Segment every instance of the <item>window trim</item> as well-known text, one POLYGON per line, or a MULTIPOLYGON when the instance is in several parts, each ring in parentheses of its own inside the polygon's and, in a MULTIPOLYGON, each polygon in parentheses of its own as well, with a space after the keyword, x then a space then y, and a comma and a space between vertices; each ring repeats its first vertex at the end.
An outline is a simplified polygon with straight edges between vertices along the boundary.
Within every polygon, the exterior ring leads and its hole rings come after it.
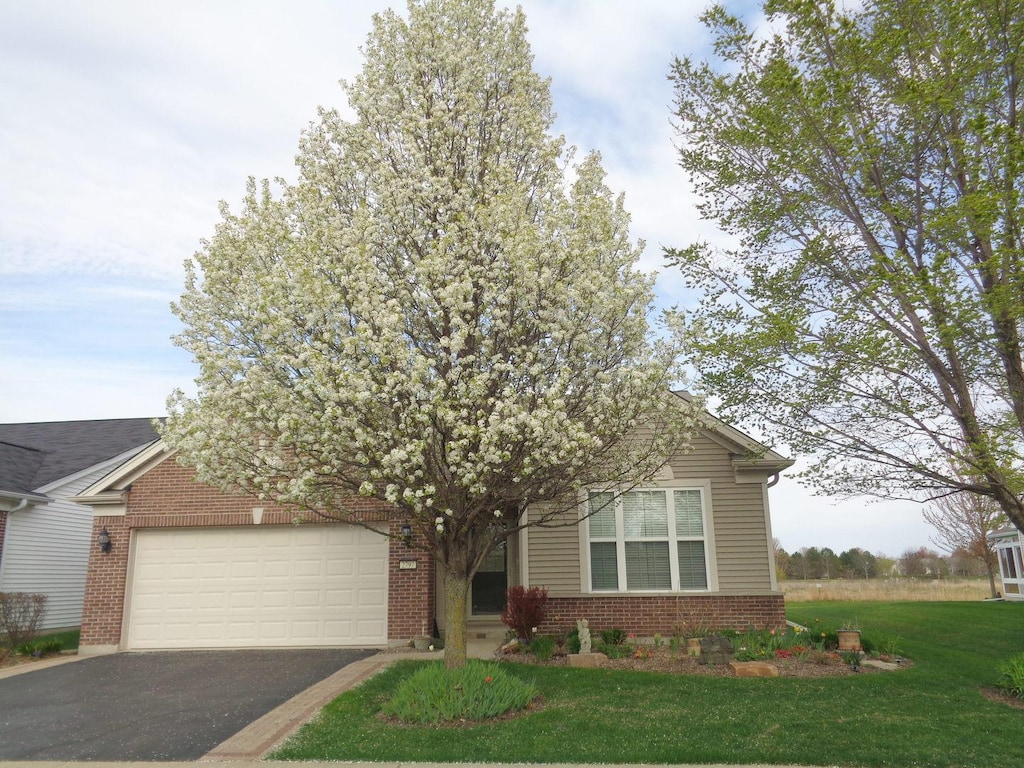
POLYGON ((580 511, 580 535, 581 591, 590 595, 637 595, 704 594, 716 592, 718 588, 712 516, 712 504, 709 481, 691 481, 683 483, 677 481, 657 482, 623 491, 606 489, 585 490, 581 492, 580 511), (595 589, 592 584, 591 547, 589 508, 589 500, 592 493, 610 492, 615 494, 615 538, 598 537, 596 543, 615 543, 618 589, 595 589), (666 589, 628 589, 625 556, 626 541, 663 541, 669 544, 670 587, 666 589), (623 510, 623 495, 634 492, 663 492, 666 496, 669 523, 667 537, 626 537, 623 510), (678 544, 682 541, 703 541, 707 587, 692 589, 679 587, 678 544), (675 529, 674 491, 696 491, 700 493, 703 537, 678 534, 675 529))

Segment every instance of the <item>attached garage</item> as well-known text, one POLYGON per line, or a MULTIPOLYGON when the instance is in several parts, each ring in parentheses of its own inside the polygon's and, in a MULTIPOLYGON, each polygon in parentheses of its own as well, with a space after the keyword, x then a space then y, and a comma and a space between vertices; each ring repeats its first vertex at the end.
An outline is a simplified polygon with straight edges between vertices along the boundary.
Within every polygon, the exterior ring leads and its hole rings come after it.
POLYGON ((125 647, 132 650, 199 648, 384 646, 388 639, 388 540, 383 536, 359 526, 326 525, 171 528, 141 528, 133 531, 128 580, 125 647))

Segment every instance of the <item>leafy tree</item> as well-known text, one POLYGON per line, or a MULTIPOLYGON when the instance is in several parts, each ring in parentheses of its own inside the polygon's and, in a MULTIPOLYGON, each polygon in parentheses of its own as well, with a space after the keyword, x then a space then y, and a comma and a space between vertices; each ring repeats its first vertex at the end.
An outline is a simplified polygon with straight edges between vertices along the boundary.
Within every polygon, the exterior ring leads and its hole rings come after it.
POLYGON ((366 496, 395 506, 445 571, 447 666, 465 664, 466 599, 469 582, 488 552, 526 524, 557 524, 577 502, 580 488, 620 489, 654 474, 687 434, 695 407, 669 394, 680 349, 672 343, 650 344, 646 317, 652 298, 652 280, 634 271, 641 246, 629 240, 627 212, 605 184, 598 156, 571 167, 563 138, 549 135, 553 117, 548 83, 532 71, 523 13, 496 10, 491 0, 413 0, 406 20, 389 11, 374 17, 361 75, 343 86, 356 119, 325 109, 301 140, 297 183, 252 183, 240 214, 222 208, 223 222, 188 267, 185 291, 175 310, 185 327, 176 341, 199 362, 198 396, 173 395, 164 435, 203 482, 299 506, 324 517, 367 525, 351 500, 366 496), (526 506, 542 503, 546 514, 524 520, 526 506))
POLYGON ((860 578, 867 579, 872 578, 877 574, 876 567, 876 557, 869 552, 856 547, 839 554, 839 560, 842 576, 846 578, 860 578))
POLYGON ((795 551, 789 555, 786 565, 786 573, 789 578, 805 580, 809 578, 806 559, 801 551, 795 551))
POLYGON ((996 576, 998 565, 996 548, 990 538, 991 533, 1006 524, 1006 517, 991 498, 966 492, 962 492, 935 499, 923 511, 923 518, 937 531, 931 541, 941 549, 952 554, 959 553, 978 561, 983 565, 989 580, 991 595, 997 597, 996 576))
POLYGON ((892 575, 897 564, 897 560, 880 552, 873 554, 875 565, 875 570, 876 574, 882 577, 888 577, 892 575))
POLYGON ((1018 527, 1024 529, 1020 459, 1024 441, 1024 361, 1021 338, 1024 315, 1024 108, 1024 7, 1016 0, 871 0, 840 11, 833 1, 769 0, 763 5, 772 33, 759 35, 718 6, 702 17, 715 36, 715 61, 676 60, 672 69, 681 161, 702 197, 701 212, 738 240, 737 248, 719 251, 702 242, 668 254, 705 298, 693 312, 690 338, 701 382, 728 418, 755 425, 776 440, 815 458, 805 476, 825 492, 923 499, 958 489, 991 497, 1018 527))

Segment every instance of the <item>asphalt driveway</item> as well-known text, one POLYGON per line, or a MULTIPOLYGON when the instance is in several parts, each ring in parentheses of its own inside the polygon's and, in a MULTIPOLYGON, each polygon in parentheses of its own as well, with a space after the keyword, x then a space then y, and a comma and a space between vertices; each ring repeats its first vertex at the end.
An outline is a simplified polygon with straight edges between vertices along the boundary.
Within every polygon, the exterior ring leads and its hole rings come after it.
POLYGON ((0 679, 0 760, 102 760, 115 761, 196 760, 264 714, 348 664, 376 653, 370 650, 312 649, 308 650, 256 650, 129 653, 96 657, 0 679))

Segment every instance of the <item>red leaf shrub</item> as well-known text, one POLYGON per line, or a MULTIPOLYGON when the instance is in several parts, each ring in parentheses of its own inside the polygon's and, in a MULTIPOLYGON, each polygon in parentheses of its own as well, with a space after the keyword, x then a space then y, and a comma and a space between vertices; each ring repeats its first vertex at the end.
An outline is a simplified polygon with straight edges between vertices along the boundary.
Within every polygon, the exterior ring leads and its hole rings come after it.
POLYGON ((517 638, 529 642, 533 635, 533 630, 543 623, 546 613, 546 605, 548 597, 546 588, 540 587, 532 587, 528 589, 521 586, 513 586, 508 588, 506 598, 506 606, 501 616, 501 621, 513 631, 517 638))

